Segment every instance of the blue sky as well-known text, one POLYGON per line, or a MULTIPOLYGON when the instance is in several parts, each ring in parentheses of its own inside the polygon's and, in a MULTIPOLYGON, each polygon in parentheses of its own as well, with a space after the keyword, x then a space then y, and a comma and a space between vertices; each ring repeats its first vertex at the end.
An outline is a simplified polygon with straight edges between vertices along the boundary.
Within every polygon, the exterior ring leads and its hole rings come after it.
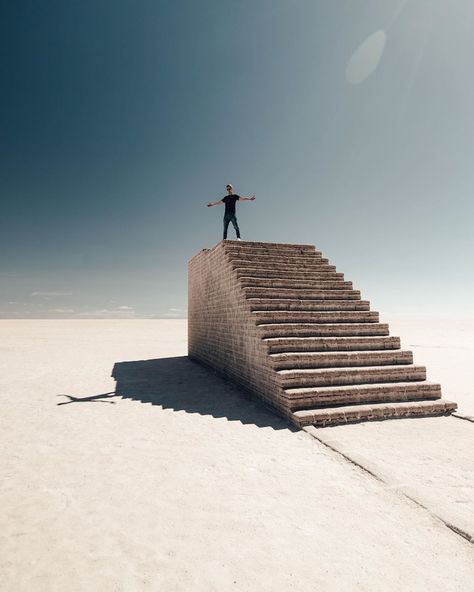
POLYGON ((10 2, 3 10, 1 26, 2 84, 0 122, 0 317, 185 317, 187 298, 187 262, 197 250, 214 245, 221 238, 222 210, 204 205, 223 196, 229 181, 239 194, 257 194, 257 201, 238 205, 238 217, 244 239, 316 244, 373 304, 373 308, 390 315, 472 316, 473 204, 474 6, 471 0, 340 0, 91 1, 69 2, 10 2))

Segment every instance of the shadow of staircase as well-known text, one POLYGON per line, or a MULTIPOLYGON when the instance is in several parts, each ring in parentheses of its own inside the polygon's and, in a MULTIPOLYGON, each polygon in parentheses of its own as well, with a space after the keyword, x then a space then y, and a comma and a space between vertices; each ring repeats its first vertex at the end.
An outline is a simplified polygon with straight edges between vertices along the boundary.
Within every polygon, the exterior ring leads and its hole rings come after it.
POLYGON ((270 427, 276 430, 283 429, 296 430, 286 421, 248 397, 246 393, 228 381, 224 380, 212 371, 192 361, 186 356, 135 361, 116 362, 111 375, 116 381, 115 397, 120 397, 160 406, 165 409, 169 409, 219 418, 225 418, 231 421, 239 421, 244 424, 251 424, 261 427, 270 427))

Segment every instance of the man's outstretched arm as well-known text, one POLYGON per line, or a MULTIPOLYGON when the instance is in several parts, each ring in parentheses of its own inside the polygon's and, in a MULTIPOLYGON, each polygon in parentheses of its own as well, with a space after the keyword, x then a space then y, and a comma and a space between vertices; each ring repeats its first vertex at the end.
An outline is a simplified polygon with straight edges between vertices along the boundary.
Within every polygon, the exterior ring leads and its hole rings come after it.
POLYGON ((242 197, 242 195, 239 199, 239 201, 254 201, 256 198, 254 194, 253 196, 249 197, 242 197))
POLYGON ((207 203, 207 207, 211 207, 219 205, 225 203, 221 200, 214 202, 207 203))

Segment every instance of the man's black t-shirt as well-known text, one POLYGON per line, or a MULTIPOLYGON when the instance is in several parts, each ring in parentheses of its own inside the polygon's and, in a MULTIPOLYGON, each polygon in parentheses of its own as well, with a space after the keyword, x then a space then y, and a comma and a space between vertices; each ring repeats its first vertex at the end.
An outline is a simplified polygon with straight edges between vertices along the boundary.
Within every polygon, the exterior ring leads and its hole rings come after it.
POLYGON ((231 194, 233 195, 227 195, 221 200, 225 205, 225 216, 230 215, 235 215, 236 210, 235 209, 235 203, 239 200, 240 196, 236 194, 231 194))

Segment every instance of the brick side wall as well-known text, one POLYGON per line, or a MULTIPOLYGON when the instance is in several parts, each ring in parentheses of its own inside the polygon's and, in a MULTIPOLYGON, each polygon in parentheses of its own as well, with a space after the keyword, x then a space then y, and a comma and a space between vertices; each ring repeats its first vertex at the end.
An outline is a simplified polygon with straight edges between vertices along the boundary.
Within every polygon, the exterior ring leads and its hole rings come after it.
POLYGON ((212 368, 221 374, 231 379, 260 398, 267 404, 275 408, 283 415, 287 416, 287 406, 280 399, 281 388, 276 384, 274 371, 268 364, 268 351, 262 340, 237 276, 237 272, 233 269, 226 251, 225 244, 221 242, 211 250, 204 250, 197 254, 189 263, 188 344, 189 357, 212 368))

